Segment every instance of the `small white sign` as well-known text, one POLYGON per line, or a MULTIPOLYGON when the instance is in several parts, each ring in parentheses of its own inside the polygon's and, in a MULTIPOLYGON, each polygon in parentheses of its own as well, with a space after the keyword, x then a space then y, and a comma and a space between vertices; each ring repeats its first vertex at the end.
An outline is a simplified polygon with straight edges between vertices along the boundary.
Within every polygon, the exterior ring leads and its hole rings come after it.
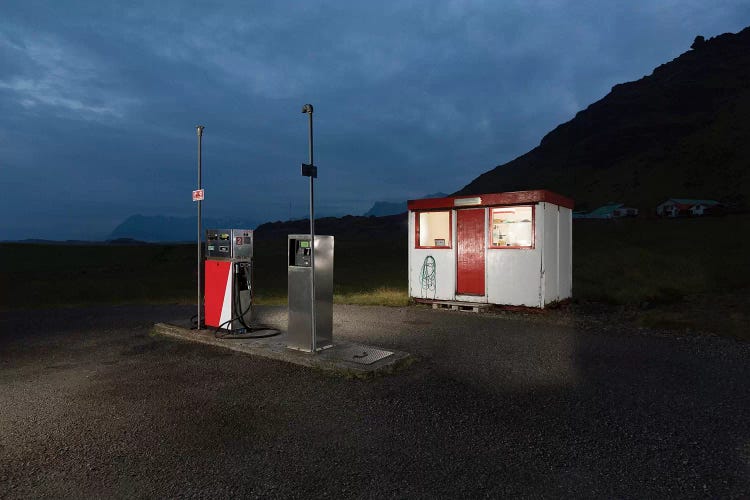
POLYGON ((481 197, 474 197, 470 198, 463 198, 454 200, 454 206, 464 206, 481 205, 482 201, 481 197))
POLYGON ((194 202, 204 200, 204 189, 197 189, 199 190, 194 190, 192 193, 192 199, 194 202))

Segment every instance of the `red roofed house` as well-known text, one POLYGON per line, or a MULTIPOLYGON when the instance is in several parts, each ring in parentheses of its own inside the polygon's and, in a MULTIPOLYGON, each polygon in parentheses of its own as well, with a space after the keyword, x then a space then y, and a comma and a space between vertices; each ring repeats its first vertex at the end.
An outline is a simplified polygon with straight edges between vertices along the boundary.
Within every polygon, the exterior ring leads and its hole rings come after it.
POLYGON ((709 215, 721 206, 720 202, 714 200, 686 199, 671 198, 656 207, 656 211, 658 216, 674 217, 691 215, 696 216, 709 215))

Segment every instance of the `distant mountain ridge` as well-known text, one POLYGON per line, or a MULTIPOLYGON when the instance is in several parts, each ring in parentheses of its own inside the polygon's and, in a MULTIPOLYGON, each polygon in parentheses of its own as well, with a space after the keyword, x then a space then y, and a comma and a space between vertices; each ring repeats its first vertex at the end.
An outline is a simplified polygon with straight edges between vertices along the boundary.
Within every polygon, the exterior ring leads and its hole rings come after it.
MULTIPOLYGON (((407 210, 407 204, 406 199, 402 201, 376 201, 370 209, 363 216, 383 216, 394 215, 406 212, 407 210)), ((439 192, 426 195, 420 198, 439 198, 447 196, 449 195, 445 193, 439 192)))
MULTIPOLYGON (((375 242, 382 237, 389 237, 400 232, 405 233, 408 226, 408 219, 405 212, 393 215, 376 217, 364 216, 325 217, 316 220, 315 229, 317 234, 329 234, 337 237, 360 238, 366 238, 375 242)), ((269 222, 256 227, 255 236, 261 240, 265 239, 284 238, 289 234, 309 233, 309 222, 306 218, 297 220, 269 222)))
POLYGON ((688 51, 639 80, 613 86, 610 93, 546 135, 538 146, 525 154, 479 176, 454 194, 473 194, 534 189, 549 189, 574 198, 578 208, 591 209, 614 199, 642 209, 653 209, 660 202, 673 197, 718 199, 732 206, 747 208, 750 198, 750 27, 736 34, 725 34, 706 40, 699 36, 688 51))
MULTIPOLYGON (((128 239, 140 240, 145 242, 190 241, 195 241, 197 236, 197 216, 187 217, 153 216, 145 216, 140 214, 131 216, 117 226, 108 237, 107 240, 128 239)), ((207 218, 203 217, 202 222, 202 229, 217 228, 253 228, 257 225, 257 221, 238 218, 207 218)))
MULTIPOLYGON (((197 234, 197 216, 185 217, 161 216, 162 215, 148 216, 138 214, 129 217, 117 226, 107 238, 108 241, 129 239, 147 242, 189 241, 195 241, 197 234)), ((245 228, 252 229, 275 224, 279 227, 301 227, 300 224, 304 225, 305 217, 297 217, 289 221, 281 222, 260 221, 235 217, 204 217, 202 221, 202 229, 217 228, 245 228)), ((381 217, 400 214, 406 212, 406 199, 402 202, 377 202, 363 217, 381 217)), ((338 218, 316 213, 316 220, 324 220, 324 225, 337 226, 332 221, 338 218)), ((355 220, 361 221, 362 216, 352 216, 337 217, 348 222, 355 220)), ((427 195, 423 198, 430 198, 448 196, 444 193, 439 192, 427 195)))

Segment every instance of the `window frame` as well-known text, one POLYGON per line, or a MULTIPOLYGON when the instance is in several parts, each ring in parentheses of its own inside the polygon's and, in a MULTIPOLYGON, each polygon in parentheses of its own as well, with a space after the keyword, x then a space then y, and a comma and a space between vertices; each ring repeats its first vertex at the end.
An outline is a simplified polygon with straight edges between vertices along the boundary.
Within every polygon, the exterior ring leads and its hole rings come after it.
POLYGON ((448 250, 452 249, 452 241, 453 237, 452 233, 453 219, 453 214, 454 210, 450 209, 434 209, 432 210, 424 210, 414 211, 415 217, 415 249, 429 249, 448 250), (449 228, 448 239, 445 246, 424 246, 420 245, 420 217, 422 213, 430 213, 433 212, 448 212, 449 216, 449 222, 448 220, 449 228))
POLYGON ((488 219, 487 225, 488 237, 488 249, 528 250, 532 250, 536 248, 536 204, 518 204, 516 205, 497 205, 488 207, 487 215, 488 219), (516 208, 518 207, 531 207, 531 244, 527 246, 511 245, 513 246, 501 245, 494 245, 492 237, 493 209, 504 208, 516 208))

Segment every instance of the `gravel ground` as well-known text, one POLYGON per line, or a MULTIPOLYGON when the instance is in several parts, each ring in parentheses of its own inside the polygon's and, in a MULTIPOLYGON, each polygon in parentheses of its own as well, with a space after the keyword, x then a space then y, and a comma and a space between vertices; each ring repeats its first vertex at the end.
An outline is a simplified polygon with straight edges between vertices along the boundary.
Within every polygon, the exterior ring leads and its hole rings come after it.
MULTIPOLYGON (((346 380, 297 366, 149 335, 152 323, 191 316, 192 306, 125 306, 4 313, 0 319, 0 497, 274 497, 399 498, 542 496, 609 497, 749 497, 750 491, 750 344, 716 337, 654 335, 567 316, 559 321, 542 321, 512 314, 480 315, 426 309, 335 306, 335 337, 414 353, 420 360, 402 373, 370 380, 346 380)), ((283 323, 283 308, 259 308, 264 321, 283 323)))

